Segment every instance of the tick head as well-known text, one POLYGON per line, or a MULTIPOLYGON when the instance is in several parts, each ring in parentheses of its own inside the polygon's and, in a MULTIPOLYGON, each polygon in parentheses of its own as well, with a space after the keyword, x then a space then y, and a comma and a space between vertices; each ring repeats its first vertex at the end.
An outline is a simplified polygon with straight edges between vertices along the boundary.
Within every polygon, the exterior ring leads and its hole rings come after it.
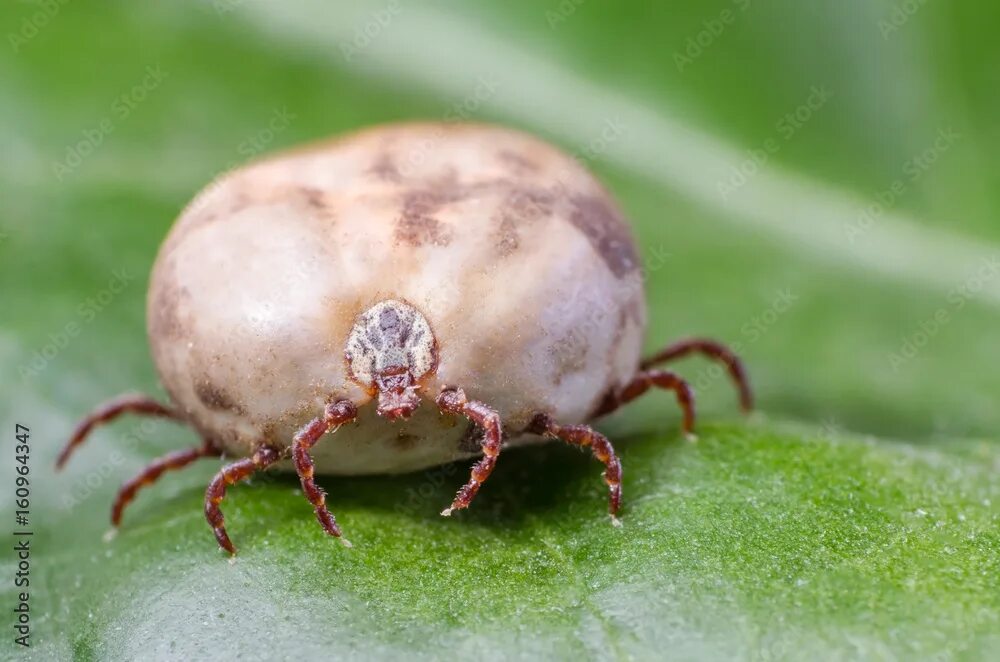
POLYGON ((345 355, 352 378, 370 392, 378 394, 378 413, 392 421, 409 417, 419 405, 419 380, 436 368, 437 358, 436 341, 427 321, 421 313, 408 304, 397 300, 385 300, 370 307, 359 315, 346 342, 345 355))

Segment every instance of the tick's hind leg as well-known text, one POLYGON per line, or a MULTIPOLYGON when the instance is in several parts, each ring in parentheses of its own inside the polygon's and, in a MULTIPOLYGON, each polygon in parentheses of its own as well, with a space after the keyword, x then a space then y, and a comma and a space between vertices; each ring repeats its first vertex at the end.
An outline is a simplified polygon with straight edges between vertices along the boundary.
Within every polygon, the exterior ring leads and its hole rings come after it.
POLYGON ((683 413, 682 429, 690 438, 693 434, 695 418, 694 396, 690 387, 687 382, 672 372, 661 370, 642 370, 627 384, 623 388, 609 393, 596 413, 595 417, 606 415, 640 396, 654 386, 661 389, 674 391, 679 405, 683 413))
POLYGON ((225 467, 217 473, 210 483, 206 491, 205 506, 205 514, 220 546, 231 554, 235 555, 236 551, 227 534, 224 524, 224 518, 219 506, 225 495, 227 487, 247 478, 257 471, 264 469, 282 457, 280 451, 270 446, 261 446, 251 457, 242 459, 225 467))
POLYGON ((642 362, 641 369, 648 370, 654 366, 685 357, 694 353, 699 353, 724 364, 728 371, 739 392, 741 408, 746 412, 750 412, 753 408, 753 396, 746 371, 740 358, 726 346, 716 341, 703 338, 692 338, 681 340, 673 343, 642 362))
POLYGON ((147 466, 137 475, 122 485, 113 504, 111 517, 112 525, 117 528, 120 524, 124 508, 134 499, 137 492, 144 487, 151 485, 165 472, 169 470, 178 470, 201 458, 208 457, 218 457, 222 453, 214 447, 210 441, 206 440, 201 446, 171 453, 157 459, 147 466))
POLYGON ((77 446, 81 444, 89 434, 97 425, 109 422, 126 413, 130 413, 181 420, 177 413, 172 409, 159 403, 147 396, 139 394, 126 394, 117 397, 100 405, 78 423, 71 437, 57 458, 56 465, 57 470, 61 469, 77 446))
POLYGON ((609 439, 587 425, 559 425, 546 414, 537 414, 526 431, 562 440, 568 443, 585 447, 590 447, 594 456, 606 466, 603 477, 609 488, 609 514, 615 526, 620 526, 617 516, 621 501, 621 481, 622 471, 620 462, 609 439))
POLYGON ((344 545, 349 547, 350 543, 342 537, 342 533, 333 516, 326 507, 325 492, 314 483, 314 464, 308 450, 318 442, 324 434, 356 418, 357 410, 354 404, 348 400, 341 400, 327 405, 323 416, 315 419, 301 428, 294 438, 292 448, 293 460, 305 495, 313 506, 317 518, 324 530, 330 535, 340 539, 344 545))
POLYGON ((481 402, 468 400, 463 390, 459 388, 447 388, 442 391, 435 401, 442 412, 464 416, 484 430, 484 436, 481 443, 483 457, 472 467, 470 479, 458 492, 451 505, 440 513, 444 516, 450 516, 454 510, 467 508, 478 492, 481 485, 490 475, 494 467, 502 445, 502 429, 501 418, 495 410, 481 402))

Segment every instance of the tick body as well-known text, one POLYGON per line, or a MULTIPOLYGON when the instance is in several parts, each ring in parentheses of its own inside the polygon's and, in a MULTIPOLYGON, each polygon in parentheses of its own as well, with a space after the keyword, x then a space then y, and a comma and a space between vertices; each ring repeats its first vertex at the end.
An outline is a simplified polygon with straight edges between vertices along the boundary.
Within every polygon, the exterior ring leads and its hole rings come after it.
POLYGON ((255 163, 228 174, 197 197, 182 214, 162 246, 152 276, 147 309, 149 335, 156 367, 172 403, 164 406, 142 396, 125 396, 102 406, 81 423, 58 461, 61 465, 94 425, 128 412, 175 418, 193 427, 204 440, 197 447, 164 458, 124 486, 113 509, 113 524, 138 489, 161 474, 207 456, 240 458, 217 473, 206 494, 206 515, 222 548, 234 553, 219 507, 227 487, 269 466, 296 471, 322 527, 333 536, 342 535, 313 476, 407 472, 468 457, 481 456, 445 514, 468 506, 506 447, 553 438, 588 447, 604 465, 613 517, 620 503, 621 467, 609 440, 585 424, 656 386, 673 391, 683 411, 685 432, 694 429, 693 395, 683 379, 654 365, 697 351, 724 362, 739 387, 744 408, 751 406, 749 389, 740 361, 719 343, 701 339, 683 340, 642 362, 646 307, 640 263, 628 223, 605 189, 576 160, 526 134, 494 126, 463 124, 406 124, 381 127, 255 163))

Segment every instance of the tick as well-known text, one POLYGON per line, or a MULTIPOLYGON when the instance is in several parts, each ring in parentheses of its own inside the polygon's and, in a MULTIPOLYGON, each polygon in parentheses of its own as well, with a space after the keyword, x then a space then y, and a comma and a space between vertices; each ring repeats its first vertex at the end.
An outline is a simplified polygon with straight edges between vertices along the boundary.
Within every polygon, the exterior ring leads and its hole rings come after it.
POLYGON ((141 395, 125 395, 103 404, 81 421, 56 462, 60 468, 94 427, 127 413, 168 418, 190 425, 203 439, 200 445, 161 457, 120 488, 111 512, 115 528, 136 492, 162 475, 205 457, 234 457, 208 484, 204 512, 221 548, 235 554, 220 508, 228 487, 268 467, 294 469, 324 531, 346 543, 314 476, 404 473, 478 455, 469 479, 441 515, 468 507, 492 472, 503 449, 549 438, 588 448, 605 467, 610 516, 615 524, 621 498, 621 465, 609 440, 587 424, 654 388, 672 390, 681 409, 683 432, 692 434, 695 418, 693 390, 680 376, 656 366, 696 352, 723 363, 738 387, 743 410, 752 408, 751 390, 740 360, 722 344, 707 339, 682 339, 643 361, 640 357, 647 320, 643 272, 628 222, 604 187, 575 159, 524 133, 489 125, 416 123, 383 126, 262 160, 229 173, 198 195, 176 222, 159 251, 148 292, 148 334, 158 374, 171 400, 167 405, 141 395))

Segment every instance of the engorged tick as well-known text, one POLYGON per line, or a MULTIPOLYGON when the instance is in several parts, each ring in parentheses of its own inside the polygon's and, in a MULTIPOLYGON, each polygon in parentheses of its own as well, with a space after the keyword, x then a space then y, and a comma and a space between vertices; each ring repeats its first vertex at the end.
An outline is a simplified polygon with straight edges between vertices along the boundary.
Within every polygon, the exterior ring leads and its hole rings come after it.
POLYGON ((479 455, 468 480, 442 515, 468 507, 493 469, 502 448, 552 438, 589 448, 602 464, 610 492, 609 511, 615 524, 621 496, 621 466, 610 441, 585 423, 609 413, 654 387, 673 391, 683 413, 683 431, 692 434, 695 416, 692 391, 680 376, 654 366, 697 352, 723 362, 739 388, 743 409, 751 409, 751 392, 740 360, 722 344, 706 339, 684 339, 640 361, 646 320, 643 278, 629 225, 608 193, 578 162, 549 145, 519 132, 485 124, 425 124, 385 125, 310 148, 268 158, 229 173, 198 196, 175 223, 156 260, 148 296, 148 329, 155 364, 172 403, 165 406, 144 395, 125 395, 100 406, 80 423, 56 462, 59 468, 94 427, 127 412, 175 419, 193 427, 203 439, 201 445, 158 459, 120 489, 111 513, 114 527, 136 492, 166 472, 205 457, 241 457, 218 472, 207 489, 204 511, 221 547, 235 554, 219 506, 228 487, 271 465, 294 469, 324 531, 344 541, 314 476, 405 472, 479 455))

